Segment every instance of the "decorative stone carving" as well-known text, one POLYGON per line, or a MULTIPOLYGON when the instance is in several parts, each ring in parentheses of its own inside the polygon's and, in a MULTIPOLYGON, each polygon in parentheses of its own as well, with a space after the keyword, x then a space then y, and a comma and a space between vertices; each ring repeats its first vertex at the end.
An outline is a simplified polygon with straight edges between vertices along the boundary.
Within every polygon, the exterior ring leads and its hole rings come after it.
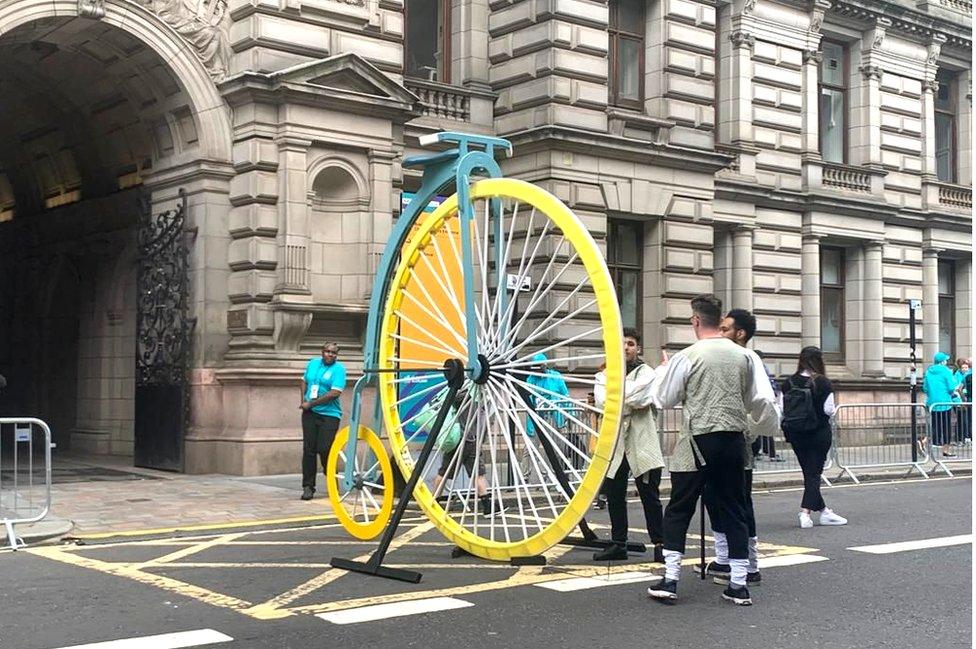
POLYGON ((755 36, 741 30, 736 30, 730 33, 729 38, 735 48, 745 47, 752 49, 755 43, 755 36))
POLYGON ((880 66, 867 64, 868 65, 863 65, 859 68, 861 72, 865 79, 881 79, 883 71, 880 66))
POLYGON ((809 30, 812 34, 820 34, 826 13, 832 5, 826 0, 815 0, 811 4, 811 20, 809 30))
POLYGON ((892 25, 892 20, 883 17, 879 17, 875 22, 875 26, 873 30, 872 41, 870 48, 872 50, 880 50, 886 36, 886 29, 892 25))
POLYGON ((929 66, 937 66, 941 52, 941 48, 947 39, 945 35, 939 34, 934 34, 932 39, 929 43, 927 48, 928 52, 926 63, 929 66))
POLYGON ((105 14, 105 0, 78 0, 78 13, 79 17, 97 20, 104 18, 105 14))
POLYGON ((939 84, 935 79, 927 79, 922 82, 922 86, 923 92, 929 92, 933 94, 937 93, 939 84))
POLYGON ((745 0, 742 11, 742 15, 746 15, 751 14, 754 10, 759 0, 745 0))
POLYGON ((821 50, 804 50, 802 54, 804 64, 805 63, 810 63, 811 61, 818 65, 822 62, 823 58, 823 54, 821 50))
MULTIPOLYGON (((227 30, 227 0, 135 0, 157 15, 193 46, 204 65, 215 79, 219 79, 226 75, 229 58, 227 30)), ((88 0, 102 2, 104 0, 88 0)))

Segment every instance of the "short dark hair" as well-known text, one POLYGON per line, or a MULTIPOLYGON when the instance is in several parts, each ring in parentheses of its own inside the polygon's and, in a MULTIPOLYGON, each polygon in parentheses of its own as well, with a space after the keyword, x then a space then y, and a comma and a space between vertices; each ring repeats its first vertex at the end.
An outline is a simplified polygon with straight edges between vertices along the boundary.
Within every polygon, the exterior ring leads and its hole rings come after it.
POLYGON ((640 346, 641 342, 641 338, 640 334, 636 328, 632 327, 623 327, 623 338, 633 338, 640 346))
POLYGON ((695 297, 691 300, 691 307, 694 314, 698 316, 703 326, 711 328, 717 328, 720 323, 722 311, 722 301, 713 294, 702 294, 695 297))
POLYGON ((731 318, 736 329, 744 331, 746 335, 745 343, 751 340, 755 334, 757 326, 757 321, 755 316, 747 310, 743 309, 731 309, 725 317, 731 318))

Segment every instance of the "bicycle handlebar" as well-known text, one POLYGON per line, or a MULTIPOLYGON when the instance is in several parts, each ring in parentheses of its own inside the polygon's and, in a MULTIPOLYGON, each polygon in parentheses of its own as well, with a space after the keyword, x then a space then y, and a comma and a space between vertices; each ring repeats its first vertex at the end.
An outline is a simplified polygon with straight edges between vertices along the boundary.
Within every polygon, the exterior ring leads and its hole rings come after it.
POLYGON ((457 144, 461 155, 467 152, 469 144, 483 147, 487 153, 493 154, 493 147, 499 147, 505 150, 508 156, 512 156, 513 146, 508 140, 501 138, 456 132, 443 131, 441 132, 420 136, 419 141, 421 146, 426 147, 439 142, 453 142, 457 144))

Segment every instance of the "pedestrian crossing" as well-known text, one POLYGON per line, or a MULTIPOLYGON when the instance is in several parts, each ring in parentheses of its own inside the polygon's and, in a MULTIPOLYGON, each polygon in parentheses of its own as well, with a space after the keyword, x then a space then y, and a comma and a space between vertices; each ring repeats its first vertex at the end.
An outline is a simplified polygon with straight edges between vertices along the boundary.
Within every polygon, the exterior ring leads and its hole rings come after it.
POLYGON ((137 637, 63 647, 58 649, 183 649, 207 646, 234 641, 231 637, 212 629, 200 629, 196 630, 137 637))

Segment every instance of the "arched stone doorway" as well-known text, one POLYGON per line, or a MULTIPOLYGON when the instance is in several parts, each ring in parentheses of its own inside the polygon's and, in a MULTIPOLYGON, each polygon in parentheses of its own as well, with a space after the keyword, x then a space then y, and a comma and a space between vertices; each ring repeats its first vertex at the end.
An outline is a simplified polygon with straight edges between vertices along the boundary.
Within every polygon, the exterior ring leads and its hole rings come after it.
POLYGON ((198 233, 192 247, 190 267, 191 315, 197 319, 191 365, 199 367, 223 354, 227 327, 208 310, 227 308, 223 298, 204 304, 208 295, 226 296, 226 273, 209 258, 226 238, 227 184, 232 175, 229 114, 211 78, 221 68, 158 16, 134 2, 36 2, 31 0, 0 5, 0 285, 0 367, 10 387, 0 398, 0 412, 48 419, 61 448, 87 454, 133 455, 134 410, 136 230, 141 197, 148 196, 153 212, 173 207, 180 188, 190 195, 189 227, 198 233))

